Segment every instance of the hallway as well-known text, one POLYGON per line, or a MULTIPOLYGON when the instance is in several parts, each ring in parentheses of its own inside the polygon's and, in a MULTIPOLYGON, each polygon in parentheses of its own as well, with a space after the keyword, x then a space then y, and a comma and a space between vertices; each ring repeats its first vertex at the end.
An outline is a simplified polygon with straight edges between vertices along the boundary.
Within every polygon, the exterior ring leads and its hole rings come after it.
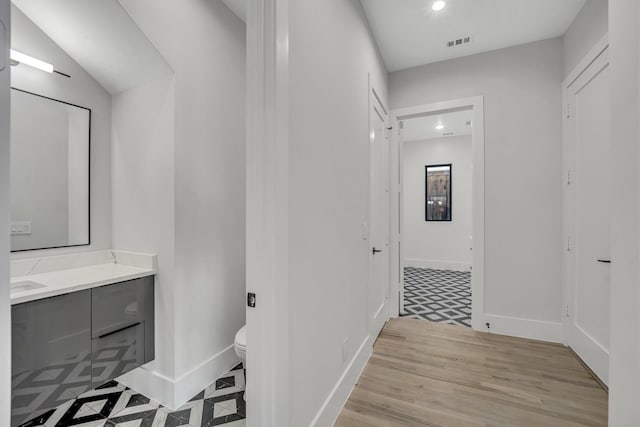
POLYGON ((484 333, 449 325, 402 318, 389 321, 378 338, 372 355, 338 420, 336 427, 381 426, 503 426, 607 426, 607 394, 566 348, 560 345, 484 333))
POLYGON ((462 326, 471 327, 471 272, 466 272, 409 267, 404 267, 404 308, 406 312, 403 317, 433 321, 462 326))

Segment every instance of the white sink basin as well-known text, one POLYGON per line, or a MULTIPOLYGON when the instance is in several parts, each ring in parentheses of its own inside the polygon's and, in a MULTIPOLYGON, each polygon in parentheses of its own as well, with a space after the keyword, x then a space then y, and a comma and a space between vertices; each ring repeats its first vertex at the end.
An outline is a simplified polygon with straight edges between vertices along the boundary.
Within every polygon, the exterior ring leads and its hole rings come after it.
POLYGON ((19 281, 21 282, 11 283, 10 288, 11 292, 23 292, 38 289, 44 288, 46 286, 32 281, 19 281))

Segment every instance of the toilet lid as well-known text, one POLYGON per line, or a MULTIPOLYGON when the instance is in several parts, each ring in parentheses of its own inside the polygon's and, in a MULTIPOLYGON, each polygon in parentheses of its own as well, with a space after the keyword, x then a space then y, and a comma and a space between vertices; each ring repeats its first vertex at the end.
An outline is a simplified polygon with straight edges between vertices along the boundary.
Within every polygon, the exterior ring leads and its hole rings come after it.
POLYGON ((235 337, 235 344, 236 346, 246 348, 246 325, 245 325, 238 331, 235 337))

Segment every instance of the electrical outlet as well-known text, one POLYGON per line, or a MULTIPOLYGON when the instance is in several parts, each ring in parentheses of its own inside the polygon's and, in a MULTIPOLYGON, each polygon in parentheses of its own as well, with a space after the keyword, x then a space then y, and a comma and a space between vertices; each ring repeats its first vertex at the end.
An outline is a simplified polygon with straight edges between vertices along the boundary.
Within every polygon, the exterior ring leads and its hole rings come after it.
POLYGON ((348 356, 348 349, 347 351, 348 343, 348 338, 345 338, 342 345, 342 359, 343 363, 346 363, 348 356))
POLYGON ((12 221, 10 227, 10 234, 13 235, 28 235, 32 234, 31 229, 31 222, 29 221, 12 221))
POLYGON ((569 304, 565 304, 564 307, 564 312, 566 318, 570 317, 569 306, 569 304))

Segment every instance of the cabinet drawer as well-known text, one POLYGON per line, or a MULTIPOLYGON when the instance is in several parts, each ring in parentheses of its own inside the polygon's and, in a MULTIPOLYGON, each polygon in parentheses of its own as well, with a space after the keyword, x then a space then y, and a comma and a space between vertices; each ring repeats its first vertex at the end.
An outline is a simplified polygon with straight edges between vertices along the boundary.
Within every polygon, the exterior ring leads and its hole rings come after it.
POLYGON ((144 322, 132 324, 121 329, 105 333, 91 340, 92 354, 92 368, 93 386, 96 387, 133 369, 143 364, 145 360, 144 322))
POLYGON ((109 333, 144 321, 145 311, 145 279, 134 280, 112 285, 92 289, 92 338, 94 339, 109 333))

